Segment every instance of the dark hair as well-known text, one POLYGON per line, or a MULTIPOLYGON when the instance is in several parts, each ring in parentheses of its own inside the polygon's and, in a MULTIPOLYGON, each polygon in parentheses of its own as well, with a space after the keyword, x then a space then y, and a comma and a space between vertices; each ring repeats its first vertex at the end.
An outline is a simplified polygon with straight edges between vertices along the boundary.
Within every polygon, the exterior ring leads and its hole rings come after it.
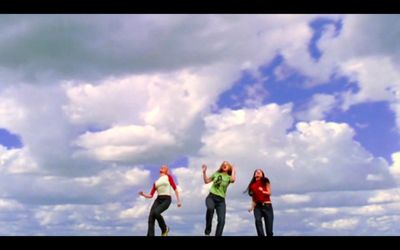
POLYGON ((244 192, 244 193, 248 193, 249 196, 252 196, 253 194, 250 188, 253 183, 257 181, 256 180, 255 175, 258 170, 261 171, 262 175, 261 180, 262 184, 265 185, 269 183, 270 183, 269 179, 265 177, 265 175, 263 171, 264 170, 258 169, 256 169, 253 174, 253 176, 247 188, 244 192))

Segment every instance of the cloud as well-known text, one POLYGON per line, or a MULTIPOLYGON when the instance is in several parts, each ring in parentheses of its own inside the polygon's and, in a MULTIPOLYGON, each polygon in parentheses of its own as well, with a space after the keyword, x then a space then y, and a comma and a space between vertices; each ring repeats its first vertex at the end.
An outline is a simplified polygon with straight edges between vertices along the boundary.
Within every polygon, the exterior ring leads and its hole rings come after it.
POLYGON ((68 80, 72 79, 97 80, 112 75, 116 76, 157 71, 174 71, 184 67, 208 65, 217 62, 228 61, 255 66, 273 54, 277 48, 296 50, 305 45, 303 41, 311 36, 311 31, 306 24, 314 15, 197 15, 92 15, 9 15, 2 17, 2 30, 4 31, 0 37, 0 71, 3 79, 7 82, 23 82, 50 83, 60 79, 68 80), (266 42, 270 46, 261 46, 266 42))
POLYGON ((149 126, 145 126, 143 127, 131 125, 132 126, 117 127, 104 131, 95 133, 87 132, 78 138, 77 145, 84 148, 83 152, 77 152, 76 155, 86 155, 91 156, 101 161, 131 161, 134 159, 139 158, 142 162, 151 161, 153 157, 151 154, 155 152, 156 148, 161 152, 166 148, 173 146, 176 142, 173 136, 166 132, 158 131, 153 127, 149 126))
POLYGON ((40 171, 36 163, 31 160, 32 159, 28 149, 24 148, 25 149, 9 149, 9 150, 4 147, 0 145, 0 160, 1 172, 9 174, 26 173, 36 173, 40 172, 40 171))
POLYGON ((306 195, 302 195, 286 194, 288 195, 284 195, 280 196, 283 202, 290 203, 300 203, 309 202, 311 200, 310 196, 306 195))
POLYGON ((298 192, 330 190, 354 190, 393 186, 394 182, 387 170, 387 163, 381 159, 375 158, 363 148, 358 142, 354 141, 354 131, 349 125, 323 121, 299 122, 293 131, 287 132, 293 125, 290 105, 280 106, 272 104, 255 109, 224 110, 219 114, 214 114, 205 118, 207 131, 204 135, 203 140, 204 146, 200 151, 204 162, 209 162, 216 165, 216 159, 230 159, 238 168, 238 174, 251 177, 254 168, 266 168, 266 173, 271 177, 271 181, 274 185, 274 190, 279 194, 283 192, 298 192), (380 179, 367 179, 370 174, 382 175, 380 179), (332 178, 331 174, 335 172, 335 178, 332 178), (280 180, 274 184, 274 179, 280 180))
POLYGON ((328 114, 335 108, 337 104, 337 100, 335 96, 334 95, 320 94, 315 94, 310 101, 309 101, 304 109, 296 114, 296 118, 307 121, 317 120, 324 119, 326 116, 328 114))
POLYGON ((347 219, 340 219, 329 222, 325 222, 321 223, 321 227, 325 229, 344 230, 354 229, 358 224, 359 222, 360 221, 356 218, 349 218, 347 219))
MULTIPOLYGON (((388 164, 382 159, 373 157, 354 140, 354 131, 349 125, 322 121, 300 122, 293 129, 293 120, 291 112, 291 105, 268 104, 255 109, 223 110, 219 113, 207 115, 205 119, 206 129, 202 139, 204 144, 200 151, 200 157, 189 157, 189 167, 172 169, 182 190, 181 196, 185 206, 181 210, 172 207, 166 214, 180 216, 187 224, 187 216, 193 216, 191 221, 200 221, 193 228, 193 235, 203 234, 205 208, 204 201, 208 193, 209 185, 203 185, 201 174, 201 166, 204 162, 209 166, 208 175, 213 173, 222 160, 230 160, 236 167, 238 176, 237 181, 229 186, 227 197, 227 210, 231 221, 226 223, 235 228, 236 222, 242 226, 235 234, 252 235, 254 231, 252 214, 246 212, 251 199, 243 193, 255 168, 264 168, 271 181, 272 189, 272 199, 276 214, 276 233, 286 235, 340 235, 344 232, 355 233, 365 221, 360 222, 360 216, 381 216, 386 210, 375 204, 374 196, 377 188, 383 189, 396 186, 388 170, 388 164), (367 179, 370 174, 383 176, 381 179, 367 179), (288 159, 293 159, 293 165, 286 165, 288 159), (301 222, 294 225, 292 221, 301 222)), ((183 231, 178 231, 177 234, 188 234, 183 231)), ((234 232, 227 230, 226 236, 234 232)))
POLYGON ((66 177, 43 175, 19 174, 4 174, 0 175, 1 182, 0 186, 4 197, 10 197, 26 204, 44 204, 48 205, 57 204, 98 204, 110 201, 131 199, 132 193, 132 188, 139 188, 145 183, 149 177, 149 171, 136 168, 129 168, 116 167, 102 171, 96 175, 88 177, 66 177))
POLYGON ((210 175, 224 159, 231 161, 238 169, 238 179, 228 189, 226 235, 255 235, 253 216, 246 211, 251 198, 243 193, 255 168, 263 168, 271 181, 276 219, 276 235, 340 234, 344 232, 352 234, 392 234, 398 231, 396 211, 399 207, 395 182, 397 165, 396 154, 391 167, 383 158, 375 158, 356 141, 354 129, 347 124, 323 121, 325 115, 340 104, 345 108, 356 103, 381 100, 389 101, 393 111, 398 111, 398 45, 391 40, 396 34, 396 29, 387 30, 389 36, 380 36, 380 31, 386 22, 396 23, 397 17, 379 16, 328 15, 334 19, 343 21, 343 28, 337 37, 328 29, 317 45, 323 54, 317 63, 309 54, 308 45, 313 34, 309 24, 317 15, 96 15, 88 17, 83 15, 7 15, 1 17, 0 54, 0 80, 4 83, 0 89, 0 126, 21 137, 23 148, 10 150, 0 147, 0 228, 6 228, 0 234, 23 235, 143 235, 147 227, 147 217, 152 201, 139 198, 136 191, 151 187, 150 172, 141 164, 170 162, 183 154, 189 158, 188 166, 172 169, 178 183, 184 205, 177 209, 175 199, 165 215, 174 235, 203 235, 205 208, 204 200, 210 186, 202 184, 201 165, 207 163, 210 175), (229 89, 241 76, 242 72, 248 72, 261 82, 259 66, 271 61, 277 54, 282 55, 287 65, 275 72, 280 80, 298 69, 314 84, 323 83, 334 74, 350 76, 360 91, 334 95, 315 93, 302 114, 303 122, 296 123, 292 104, 282 105, 261 103, 269 91, 257 83, 246 90, 245 108, 236 110, 212 110, 220 94, 229 89), (369 26, 368 38, 359 36, 369 26))
MULTIPOLYGON (((348 90, 340 93, 340 97, 342 109, 346 110, 353 105, 361 103, 370 102, 385 101, 389 103, 392 110, 395 114, 397 127, 399 127, 399 114, 398 110, 399 100, 398 95, 400 83, 398 70, 400 59, 400 47, 396 41, 399 31, 396 24, 400 23, 400 18, 395 15, 343 15, 331 18, 342 23, 342 27, 338 33, 329 29, 324 32, 317 45, 323 54, 318 62, 312 62, 293 60, 288 59, 288 63, 308 76, 321 79, 325 78, 325 81, 319 81, 320 84, 326 82, 332 77, 346 76, 352 85, 356 86, 357 90, 348 90)), ((326 103, 319 103, 322 107, 315 107, 315 109, 323 109, 326 103)))
POLYGON ((394 152, 392 155, 393 164, 391 165, 390 170, 390 171, 395 178, 398 179, 400 176, 400 152, 394 152))

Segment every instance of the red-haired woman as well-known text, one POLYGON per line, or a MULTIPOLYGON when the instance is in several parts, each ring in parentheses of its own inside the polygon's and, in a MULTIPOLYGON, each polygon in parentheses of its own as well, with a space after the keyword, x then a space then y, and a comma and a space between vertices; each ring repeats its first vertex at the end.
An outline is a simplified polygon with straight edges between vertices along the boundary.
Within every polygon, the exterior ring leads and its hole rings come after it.
POLYGON ((167 165, 163 165, 160 169, 160 176, 154 183, 150 194, 145 194, 143 191, 139 192, 139 195, 149 199, 153 198, 155 191, 157 191, 158 195, 151 208, 148 220, 148 229, 147 236, 155 236, 155 220, 157 220, 161 230, 162 236, 167 236, 169 231, 169 227, 167 226, 161 213, 168 209, 171 203, 171 187, 175 192, 177 202, 177 206, 181 207, 182 205, 179 198, 179 194, 175 183, 172 177, 169 173, 169 169, 167 165))

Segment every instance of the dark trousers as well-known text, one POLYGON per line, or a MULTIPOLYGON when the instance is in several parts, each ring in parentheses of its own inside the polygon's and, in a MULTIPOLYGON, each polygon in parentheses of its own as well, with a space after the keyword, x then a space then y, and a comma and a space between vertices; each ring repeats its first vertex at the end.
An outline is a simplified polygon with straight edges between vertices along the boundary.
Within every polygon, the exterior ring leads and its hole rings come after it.
POLYGON ((206 205, 207 209, 206 216, 206 223, 205 234, 208 235, 211 233, 212 225, 212 221, 214 213, 214 209, 215 209, 217 213, 218 221, 215 236, 222 236, 225 220, 226 209, 225 198, 210 193, 207 197, 206 200, 206 205))
POLYGON ((154 202, 151 208, 148 220, 148 229, 147 236, 154 236, 155 234, 155 221, 156 219, 162 232, 165 232, 167 229, 167 227, 163 217, 161 214, 163 212, 170 206, 171 202, 171 196, 165 195, 161 195, 163 196, 158 196, 154 202))
POLYGON ((273 236, 273 217, 274 219, 272 204, 258 203, 254 209, 255 224, 258 236, 265 236, 263 228, 262 218, 264 218, 265 225, 267 236, 273 236))

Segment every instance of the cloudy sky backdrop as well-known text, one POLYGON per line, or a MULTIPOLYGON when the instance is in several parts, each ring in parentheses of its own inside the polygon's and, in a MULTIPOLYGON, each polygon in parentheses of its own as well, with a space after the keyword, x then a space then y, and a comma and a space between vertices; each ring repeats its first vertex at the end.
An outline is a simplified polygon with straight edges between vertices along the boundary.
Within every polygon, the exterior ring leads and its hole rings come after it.
POLYGON ((397 235, 400 229, 400 15, 271 15, 0 15, 0 235, 146 235, 147 217, 152 202, 136 195, 141 190, 149 192, 161 164, 169 164, 181 192, 183 207, 178 210, 175 199, 164 215, 171 229, 170 235, 203 235, 205 220, 205 199, 209 187, 202 182, 201 164, 208 164, 210 175, 225 160, 231 161, 237 168, 237 181, 228 188, 225 235, 256 235, 253 215, 247 212, 251 199, 243 193, 256 168, 262 168, 271 180, 275 216, 274 235, 397 235))

